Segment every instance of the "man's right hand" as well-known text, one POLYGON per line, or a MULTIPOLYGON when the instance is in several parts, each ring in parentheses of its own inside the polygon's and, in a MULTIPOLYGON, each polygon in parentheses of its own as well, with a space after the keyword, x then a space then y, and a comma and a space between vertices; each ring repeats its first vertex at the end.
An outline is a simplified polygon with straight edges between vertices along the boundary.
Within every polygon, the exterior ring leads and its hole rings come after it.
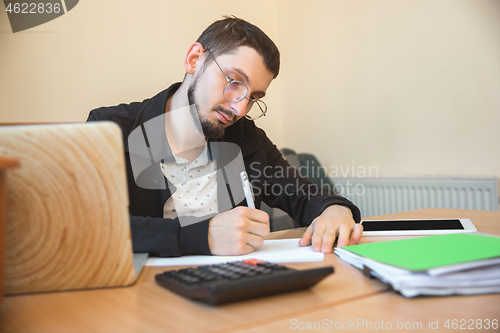
POLYGON ((268 214, 263 211, 246 207, 236 207, 226 212, 216 215, 210 220, 208 234, 208 241, 211 253, 215 255, 241 255, 253 252, 255 248, 262 245, 264 238, 268 235, 270 231, 268 214))

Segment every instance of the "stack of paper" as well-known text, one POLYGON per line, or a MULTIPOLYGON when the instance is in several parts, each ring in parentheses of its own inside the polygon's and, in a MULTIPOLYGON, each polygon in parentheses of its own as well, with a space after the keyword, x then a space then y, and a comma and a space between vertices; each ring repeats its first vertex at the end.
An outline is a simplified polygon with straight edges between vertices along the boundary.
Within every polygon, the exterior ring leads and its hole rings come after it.
POLYGON ((354 266, 365 271, 369 270, 371 275, 390 285, 406 297, 413 297, 419 295, 479 294, 500 292, 500 237, 471 234, 450 234, 374 243, 363 244, 339 248, 335 248, 335 252, 340 258, 354 266))

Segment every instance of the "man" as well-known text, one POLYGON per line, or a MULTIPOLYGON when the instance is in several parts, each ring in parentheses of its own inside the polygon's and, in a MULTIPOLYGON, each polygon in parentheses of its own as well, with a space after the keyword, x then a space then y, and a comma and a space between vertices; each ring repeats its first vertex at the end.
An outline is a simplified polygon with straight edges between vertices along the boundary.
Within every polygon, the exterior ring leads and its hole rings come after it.
POLYGON ((190 47, 184 61, 186 74, 182 83, 177 83, 150 99, 140 102, 96 109, 90 113, 88 121, 109 120, 116 122, 123 130, 127 167, 133 248, 135 252, 147 252, 159 256, 177 256, 191 254, 239 255, 249 253, 262 244, 269 231, 269 217, 265 212, 247 207, 244 198, 240 194, 229 169, 246 170, 255 192, 255 206, 259 208, 262 200, 270 206, 283 209, 298 222, 308 227, 299 242, 300 246, 312 245, 315 251, 330 253, 336 238, 339 246, 358 243, 362 233, 362 226, 358 224, 360 217, 359 209, 344 198, 322 190, 301 175, 284 160, 278 150, 249 117, 259 118, 267 112, 267 107, 262 100, 271 82, 279 73, 279 51, 270 38, 256 26, 236 17, 227 17, 210 25, 190 47))

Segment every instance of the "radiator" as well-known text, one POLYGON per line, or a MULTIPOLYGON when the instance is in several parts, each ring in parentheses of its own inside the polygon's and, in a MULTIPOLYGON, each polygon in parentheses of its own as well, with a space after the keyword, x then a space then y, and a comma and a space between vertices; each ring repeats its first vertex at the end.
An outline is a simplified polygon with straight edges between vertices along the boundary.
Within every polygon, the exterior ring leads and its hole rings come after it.
POLYGON ((498 196, 498 182, 496 177, 412 177, 396 176, 392 177, 360 178, 348 177, 331 178, 336 192, 350 200, 360 208, 362 217, 381 215, 431 207, 484 210, 498 210, 499 205, 498 196))

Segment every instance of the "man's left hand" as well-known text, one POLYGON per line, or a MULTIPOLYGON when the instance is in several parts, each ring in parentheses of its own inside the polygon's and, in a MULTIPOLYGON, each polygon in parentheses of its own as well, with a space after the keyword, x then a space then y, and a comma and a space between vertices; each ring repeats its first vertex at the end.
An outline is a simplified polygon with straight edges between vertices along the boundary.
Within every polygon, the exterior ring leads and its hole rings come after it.
POLYGON ((307 246, 312 244, 314 251, 328 253, 332 252, 334 242, 338 237, 337 246, 342 247, 348 245, 354 245, 358 243, 362 235, 363 230, 363 226, 354 222, 351 210, 347 207, 339 205, 333 205, 326 208, 321 215, 314 219, 305 232, 299 242, 299 246, 307 246))

